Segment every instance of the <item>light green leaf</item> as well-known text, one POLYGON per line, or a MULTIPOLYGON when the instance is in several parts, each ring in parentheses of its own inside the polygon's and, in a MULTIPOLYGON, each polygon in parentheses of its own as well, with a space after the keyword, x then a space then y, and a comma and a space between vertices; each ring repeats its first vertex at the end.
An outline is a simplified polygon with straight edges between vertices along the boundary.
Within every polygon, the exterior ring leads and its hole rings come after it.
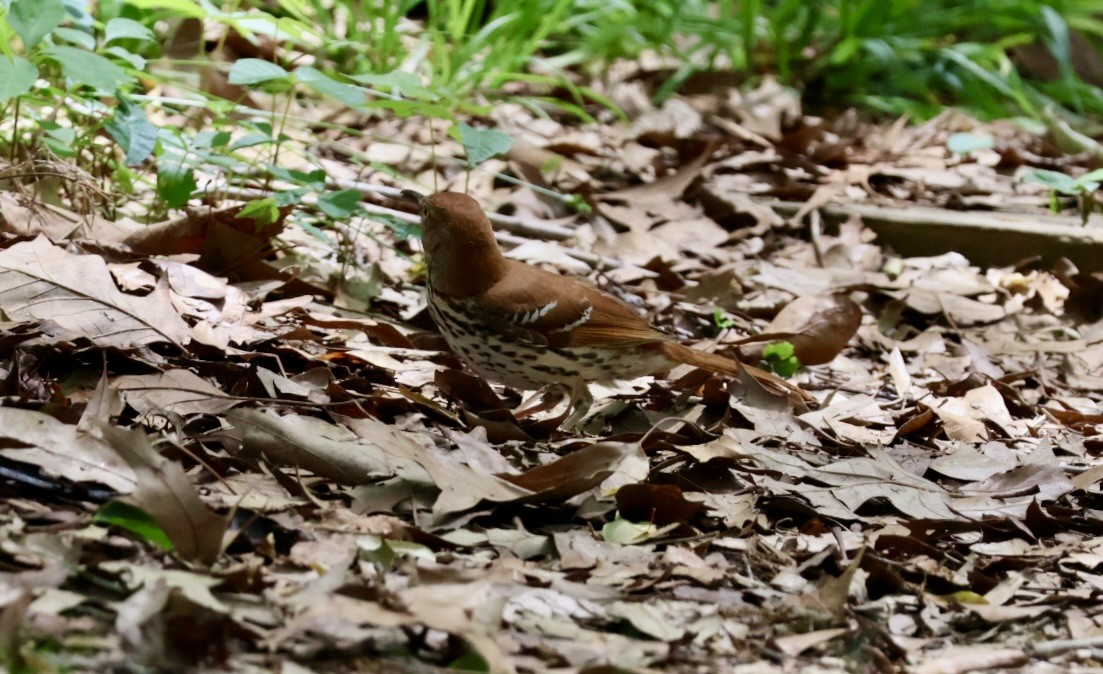
POLYGON ((251 58, 245 58, 237 60, 231 68, 228 79, 231 84, 253 85, 276 81, 290 82, 290 73, 279 65, 261 59, 251 58))
POLYGON ((149 122, 144 110, 124 99, 120 103, 115 115, 106 123, 105 128, 112 137, 126 152, 125 163, 132 166, 140 163, 151 155, 157 141, 157 129, 149 122))
POLYGON ((166 551, 173 549, 173 544, 164 531, 149 514, 136 506, 120 501, 110 501, 99 509, 92 518, 94 522, 116 527, 129 532, 149 542, 166 551))
POLYGON ((25 52, 28 52, 48 34, 59 26, 64 17, 65 10, 62 0, 13 0, 7 17, 9 25, 20 37, 24 44, 25 52))
POLYGON ((38 76, 38 70, 32 63, 20 57, 9 59, 5 57, 0 57, 0 104, 29 92, 33 86, 38 76))
POLYGON ((123 60, 135 70, 140 71, 144 71, 146 67, 146 59, 139 55, 129 51, 118 45, 106 48, 104 52, 123 60))
POLYGON ((231 145, 230 150, 237 150, 274 142, 273 137, 257 133, 248 133, 240 138, 231 145))
POLYGON ((95 36, 84 30, 65 27, 59 27, 53 31, 52 36, 55 42, 61 41, 70 43, 89 51, 95 51, 96 41, 95 36))
POLYGON ((409 72, 396 70, 385 74, 364 73, 350 76, 353 80, 365 85, 379 87, 388 87, 396 91, 405 97, 434 101, 439 97, 432 91, 424 86, 418 76, 409 72))
POLYGON ((77 48, 65 46, 55 46, 48 49, 47 53, 50 58, 58 62, 66 79, 75 84, 85 84, 105 92, 113 92, 121 86, 132 82, 133 78, 120 67, 102 56, 77 48))
POLYGON ((352 107, 357 107, 363 105, 367 99, 368 91, 361 87, 338 81, 310 66, 297 69, 296 74, 300 81, 307 84, 323 95, 331 97, 345 105, 352 107))
POLYGON ((47 146, 53 152, 60 158, 67 158, 75 156, 77 153, 74 147, 76 136, 76 130, 66 127, 61 127, 54 123, 43 120, 38 125, 46 132, 43 137, 43 141, 47 146))
POLYGON ((1081 184, 1103 181, 1103 167, 1089 172, 1079 177, 1078 180, 1081 184))
POLYGON ((1063 194, 1070 195, 1075 195, 1079 193, 1081 189, 1076 180, 1070 176, 1059 172, 1041 169, 1030 172, 1027 176, 1027 179, 1033 182, 1039 183, 1044 185, 1050 189, 1063 194))
POLYGON ((947 147, 951 152, 958 154, 967 154, 974 151, 983 150, 992 148, 994 144, 994 140, 991 136, 968 133, 955 133, 948 138, 947 147))
POLYGON ((153 32, 148 28, 139 22, 126 18, 119 17, 109 20, 105 27, 105 44, 120 39, 135 39, 143 41, 151 41, 155 38, 153 32))
POLYGON ((495 129, 480 129, 471 126, 464 122, 460 122, 458 126, 461 141, 464 147, 468 164, 473 167, 479 165, 491 157, 506 153, 511 148, 513 141, 508 135, 495 129))
POLYGON ((357 213, 362 195, 359 190, 349 189, 323 194, 318 197, 318 208, 328 216, 335 219, 346 219, 357 213))
POLYGON ((279 217, 279 209, 276 202, 273 198, 265 198, 251 201, 245 204, 237 214, 237 218, 252 219, 259 225, 264 225, 271 224, 277 221, 279 217))

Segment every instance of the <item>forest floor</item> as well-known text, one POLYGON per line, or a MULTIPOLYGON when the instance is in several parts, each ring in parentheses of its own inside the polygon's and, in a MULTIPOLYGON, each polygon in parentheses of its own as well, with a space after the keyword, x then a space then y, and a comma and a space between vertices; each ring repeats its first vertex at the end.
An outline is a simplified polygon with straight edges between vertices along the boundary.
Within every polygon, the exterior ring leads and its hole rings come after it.
MULTIPOLYGON (((509 151, 468 172, 460 143, 418 117, 365 116, 322 104, 292 111, 282 132, 321 161, 287 151, 278 164, 356 192, 357 214, 326 231, 295 219, 326 202, 282 209, 271 223, 249 218, 240 202, 295 186, 210 172, 199 185, 207 196, 159 223, 139 224, 140 198, 108 220, 97 213, 95 182, 26 168, 0 192, 0 470, 3 584, 0 640, 11 671, 272 671, 693 672, 1094 672, 1103 658, 1103 281, 1098 220, 1051 214, 1051 192, 1028 175, 1038 169, 1075 174, 1100 162, 1091 150, 1070 154, 1012 121, 984 125, 952 111, 926 123, 870 123, 849 112, 823 118, 805 114, 795 94, 768 82, 750 94, 719 86, 652 106, 646 78, 628 72, 603 92, 628 114, 581 123, 509 103, 494 105, 488 122, 513 140, 509 151), (447 352, 427 313, 415 213, 392 196, 401 188, 468 191, 493 214, 510 257, 588 279, 629 301, 663 330, 701 347, 759 364, 765 344, 789 342, 803 366, 790 378, 816 400, 797 403, 746 382, 684 371, 593 389, 596 401, 581 429, 559 430, 566 406, 516 420, 520 394, 477 379, 447 352), (941 225, 901 220, 930 211, 941 225)), ((154 125, 196 125, 197 119, 163 112, 154 125)))

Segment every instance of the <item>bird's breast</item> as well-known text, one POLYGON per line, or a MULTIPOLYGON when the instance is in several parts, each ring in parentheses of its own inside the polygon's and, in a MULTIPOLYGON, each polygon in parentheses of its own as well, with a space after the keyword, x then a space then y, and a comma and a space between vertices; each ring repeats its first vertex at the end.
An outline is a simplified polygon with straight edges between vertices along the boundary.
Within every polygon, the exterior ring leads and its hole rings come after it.
POLYGON ((480 312, 477 304, 470 299, 445 297, 435 293, 430 288, 428 305, 430 313, 451 349, 477 373, 487 379, 520 389, 533 389, 555 383, 569 383, 580 379, 586 381, 610 381, 636 378, 670 367, 671 363, 656 351, 630 347, 607 348, 593 347, 553 347, 502 329, 480 312))

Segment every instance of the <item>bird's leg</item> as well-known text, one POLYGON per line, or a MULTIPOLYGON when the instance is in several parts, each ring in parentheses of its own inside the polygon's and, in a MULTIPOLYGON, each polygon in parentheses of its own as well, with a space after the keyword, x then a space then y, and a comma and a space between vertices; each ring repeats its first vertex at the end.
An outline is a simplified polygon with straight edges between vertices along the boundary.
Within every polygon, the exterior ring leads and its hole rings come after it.
POLYGON ((562 429, 569 431, 578 429, 586 418, 588 412, 593 403, 593 397, 589 390, 587 381, 581 378, 573 380, 569 405, 571 412, 561 425, 562 429))
POLYGON ((568 389, 567 385, 562 383, 556 383, 544 387, 537 391, 522 402, 513 412, 514 419, 520 420, 553 409, 569 392, 573 397, 573 391, 568 389))

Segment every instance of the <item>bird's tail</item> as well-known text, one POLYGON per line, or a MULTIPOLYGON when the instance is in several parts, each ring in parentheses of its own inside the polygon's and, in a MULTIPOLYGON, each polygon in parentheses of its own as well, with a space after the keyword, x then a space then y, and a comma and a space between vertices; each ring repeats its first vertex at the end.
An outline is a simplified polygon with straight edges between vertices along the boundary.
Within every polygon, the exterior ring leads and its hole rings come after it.
POLYGON ((676 342, 663 342, 660 347, 661 353, 670 360, 720 374, 736 378, 741 377, 741 371, 744 371, 760 383, 772 390, 795 394, 802 400, 811 402, 815 399, 804 390, 774 374, 753 366, 749 365, 712 353, 688 347, 676 342))

